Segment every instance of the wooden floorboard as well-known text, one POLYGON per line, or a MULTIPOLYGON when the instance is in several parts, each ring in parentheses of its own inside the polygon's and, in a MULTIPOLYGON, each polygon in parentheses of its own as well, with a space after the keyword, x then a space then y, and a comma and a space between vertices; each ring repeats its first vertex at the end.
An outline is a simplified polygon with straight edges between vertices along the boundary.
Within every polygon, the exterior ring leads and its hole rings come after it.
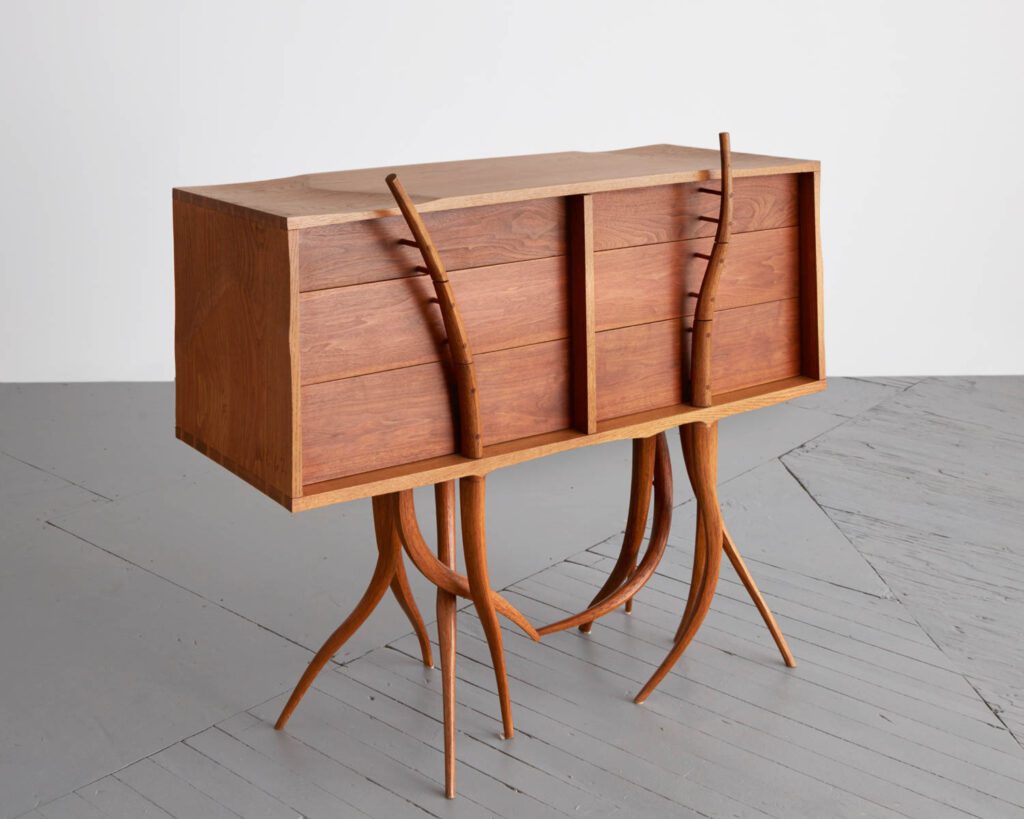
MULTIPOLYGON (((667 652, 689 588, 694 504, 681 489, 668 548, 655 575, 637 597, 633 614, 611 612, 586 636, 574 629, 534 642, 512 627, 503 629, 516 728, 515 738, 503 740, 489 651, 472 606, 460 610, 458 639, 458 800, 444 799, 440 671, 423 668, 413 634, 381 640, 353 660, 325 669, 282 733, 271 727, 288 693, 281 684, 181 739, 181 734, 82 787, 82 778, 53 799, 5 813, 0 774, 0 815, 52 819, 380 817, 418 819, 608 817, 1024 817, 1024 652, 1019 636, 1024 604, 1024 379, 840 379, 837 389, 775 411, 772 423, 786 427, 772 453, 745 461, 732 452, 720 491, 727 522, 796 656, 799 666, 787 669, 745 590, 727 562, 709 618, 688 652, 642 707, 630 701, 667 652), (791 441, 802 412, 812 421, 803 444, 791 441)), ((622 534, 606 531, 568 557, 529 575, 521 568, 504 593, 535 625, 555 620, 588 604, 613 565, 622 534)), ((72 510, 86 502, 59 478, 34 476, 39 489, 17 501, 41 521, 62 503, 72 510)), ((22 482, 32 477, 14 463, 5 473, 22 482)), ((198 567, 189 565, 173 576, 187 579, 198 567)), ((420 596, 420 608, 431 613, 434 600, 420 596)))
POLYGON ((1024 411, 1024 378, 1012 377, 922 379, 892 399, 784 457, 785 463, 893 590, 897 597, 1020 741, 1024 741, 1024 646, 1019 627, 1024 620, 1024 411))

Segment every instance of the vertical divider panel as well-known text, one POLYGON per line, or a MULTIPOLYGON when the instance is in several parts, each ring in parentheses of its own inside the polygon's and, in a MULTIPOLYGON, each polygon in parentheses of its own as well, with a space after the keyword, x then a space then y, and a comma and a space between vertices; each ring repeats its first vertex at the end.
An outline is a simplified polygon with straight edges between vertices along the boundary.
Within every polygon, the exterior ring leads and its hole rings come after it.
POLYGON ((571 378, 573 426, 580 432, 590 434, 597 431, 596 358, 596 340, 593 203, 591 194, 566 197, 568 240, 567 244, 570 300, 571 378))
POLYGON ((800 248, 800 325, 801 371, 804 376, 819 379, 825 379, 823 276, 820 229, 820 180, 818 172, 807 172, 799 174, 798 180, 800 248))

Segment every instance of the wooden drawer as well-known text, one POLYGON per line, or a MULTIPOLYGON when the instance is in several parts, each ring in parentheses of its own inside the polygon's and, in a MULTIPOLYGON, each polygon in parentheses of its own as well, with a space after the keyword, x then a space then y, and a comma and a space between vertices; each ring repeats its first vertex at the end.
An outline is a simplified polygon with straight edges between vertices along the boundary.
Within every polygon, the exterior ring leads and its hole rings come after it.
MULTIPOLYGON (((305 293, 300 296, 300 360, 303 385, 441 360, 445 336, 433 286, 426 275, 363 285, 305 293)), ((471 269, 449 274, 475 354, 568 337, 568 282, 565 256, 471 269)))
MULTIPOLYGON (((302 387, 302 414, 303 483, 310 483, 454 453, 456 439, 452 422, 452 399, 442 364, 435 362, 302 387)), ((484 441, 487 445, 566 428, 570 425, 569 388, 569 341, 560 340, 475 355, 484 441)))
MULTIPOLYGON (((454 270, 563 255, 566 251, 565 204, 561 197, 422 214, 424 221, 449 271, 454 270)), ((417 249, 398 244, 399 239, 411 239, 408 228, 400 216, 303 229, 297 232, 297 259, 300 291, 310 291, 411 276, 422 261, 417 249)))
MULTIPOLYGON (((597 412, 599 421, 682 403, 684 362, 684 320, 689 327, 693 319, 671 319, 666 321, 632 326, 601 332, 597 334, 597 412)), ((715 315, 712 368, 713 389, 716 394, 800 375, 800 344, 799 299, 795 298, 717 311, 715 315)))
MULTIPOLYGON (((602 330, 693 315, 697 296, 708 262, 693 254, 710 252, 714 239, 708 238, 626 248, 595 253, 595 297, 597 330, 602 330)), ((797 297, 800 285, 799 233, 796 227, 737 234, 732 241, 717 296, 718 310, 797 297)))
MULTIPOLYGON (((717 217, 720 202, 718 196, 698 192, 700 187, 718 189, 719 181, 701 182, 633 189, 595 194, 593 198, 594 220, 594 248, 598 251, 616 248, 685 240, 715 234, 716 225, 699 217, 717 217)), ((796 173, 770 176, 738 178, 734 182, 734 233, 795 226, 799 221, 798 180, 796 173)))

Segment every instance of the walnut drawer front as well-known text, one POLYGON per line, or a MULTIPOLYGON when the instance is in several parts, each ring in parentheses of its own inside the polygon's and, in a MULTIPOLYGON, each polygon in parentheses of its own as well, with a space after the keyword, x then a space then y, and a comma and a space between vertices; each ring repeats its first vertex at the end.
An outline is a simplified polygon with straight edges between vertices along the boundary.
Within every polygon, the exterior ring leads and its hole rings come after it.
MULTIPOLYGON (((423 214, 423 219, 449 271, 562 255, 566 252, 566 229, 564 200, 559 197, 512 203, 507 203, 423 214)), ((417 249, 399 244, 400 239, 411 239, 408 228, 401 216, 395 216, 299 230, 297 240, 297 256, 300 291, 310 291, 411 276, 422 262, 417 249)))
MULTIPOLYGON (((687 317, 599 332, 597 336, 597 412, 599 421, 680 403, 684 388, 685 362, 689 360, 687 330, 693 320, 687 317)), ((801 373, 799 299, 794 298, 717 311, 715 315, 712 376, 715 392, 720 393, 788 378, 801 373)))
MULTIPOLYGON (((703 193, 699 189, 718 189, 721 185, 716 179, 707 182, 648 187, 594 194, 594 248, 598 251, 617 248, 684 240, 713 235, 717 225, 704 219, 718 216, 719 196, 703 193)), ((795 173, 758 177, 737 178, 734 183, 734 204, 733 233, 794 226, 799 223, 798 177, 795 173)))
MULTIPOLYGON (((695 254, 710 252, 714 239, 708 238, 631 247, 595 253, 595 297, 597 330, 602 330, 693 315, 707 262, 695 254)), ((736 234, 731 242, 716 302, 718 310, 799 296, 799 231, 795 227, 736 234)))
MULTIPOLYGON (((443 365, 439 361, 301 387, 303 480, 306 484, 454 453, 457 438, 453 425, 453 399, 443 365)), ((473 355, 477 371, 484 444, 488 445, 566 428, 570 425, 569 388, 569 344, 565 338, 553 341, 473 355)))
MULTIPOLYGON (((419 276, 301 294, 299 305, 301 378, 304 385, 443 360, 445 336, 430 277, 419 276)), ((560 256, 452 272, 449 276, 475 354, 568 337, 568 287, 566 257, 560 256)))

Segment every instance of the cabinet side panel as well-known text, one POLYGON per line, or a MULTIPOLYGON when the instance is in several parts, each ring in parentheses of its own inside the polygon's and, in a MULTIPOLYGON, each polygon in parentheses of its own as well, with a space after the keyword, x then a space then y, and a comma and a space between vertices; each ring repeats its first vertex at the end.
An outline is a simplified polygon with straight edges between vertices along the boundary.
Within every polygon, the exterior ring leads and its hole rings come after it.
POLYGON ((288 232, 280 229, 176 200, 174 206, 175 286, 176 425, 179 437, 283 504, 294 495, 293 418, 295 393, 291 283, 288 232))

